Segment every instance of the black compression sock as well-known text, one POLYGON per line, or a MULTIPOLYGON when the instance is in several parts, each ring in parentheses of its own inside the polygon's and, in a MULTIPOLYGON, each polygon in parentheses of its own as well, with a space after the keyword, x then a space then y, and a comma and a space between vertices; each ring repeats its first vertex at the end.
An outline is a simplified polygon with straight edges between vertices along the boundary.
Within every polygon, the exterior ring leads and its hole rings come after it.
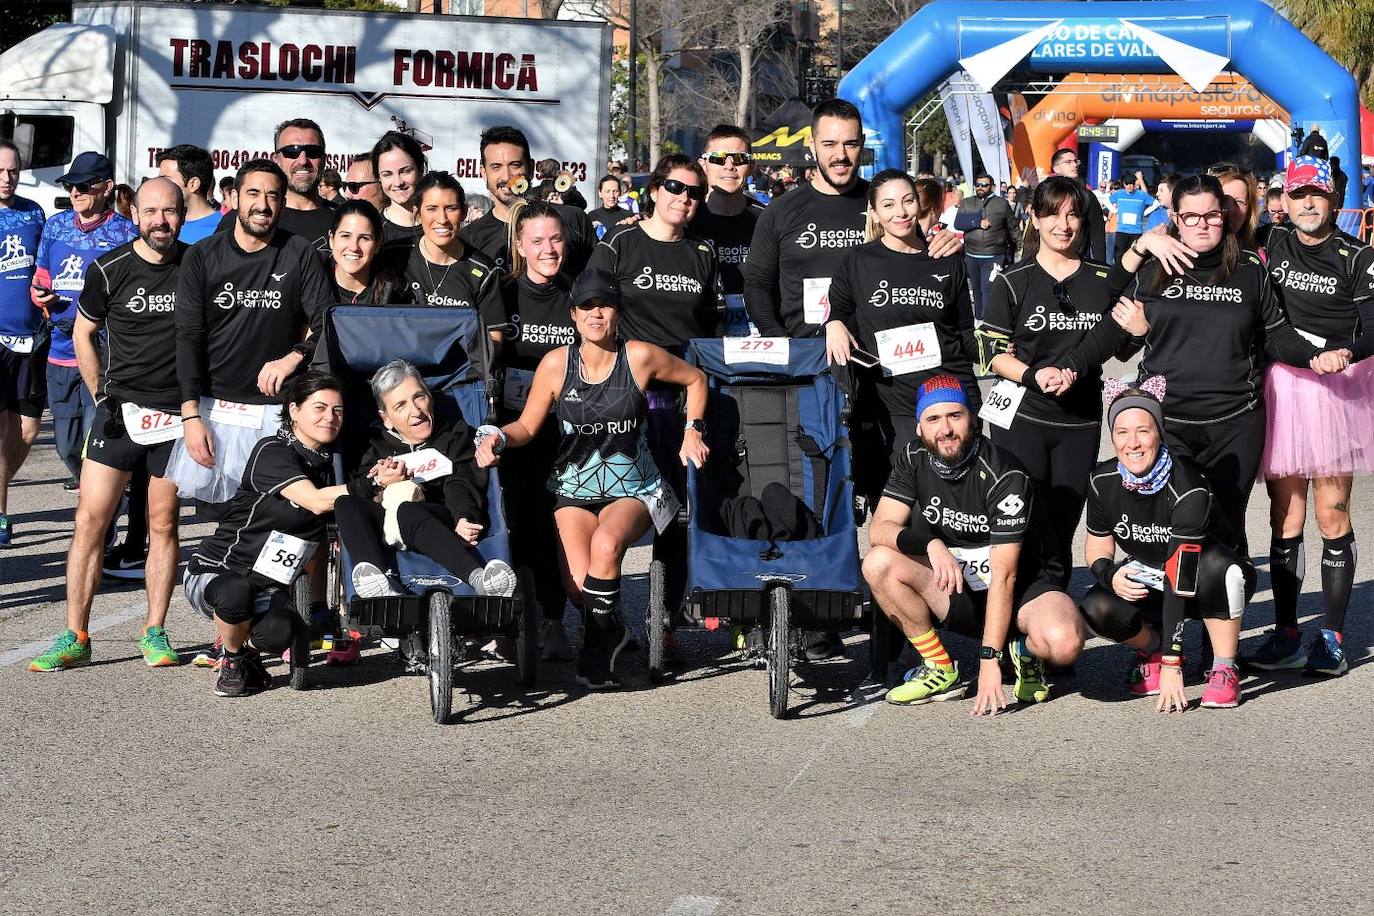
POLYGON ((1297 630, 1297 603, 1305 573, 1306 561, 1303 539, 1301 535, 1294 538, 1272 538, 1270 552, 1270 575, 1274 594, 1275 626, 1281 629, 1297 630))
POLYGON ((618 605, 620 596, 621 578, 603 579, 587 575, 582 586, 583 603, 594 623, 602 629, 609 627, 612 620, 612 614, 618 605))
POLYGON ((1353 530, 1342 537, 1331 539, 1323 538, 1323 550, 1320 564, 1324 604, 1324 628, 1342 633, 1353 584, 1357 555, 1353 530))

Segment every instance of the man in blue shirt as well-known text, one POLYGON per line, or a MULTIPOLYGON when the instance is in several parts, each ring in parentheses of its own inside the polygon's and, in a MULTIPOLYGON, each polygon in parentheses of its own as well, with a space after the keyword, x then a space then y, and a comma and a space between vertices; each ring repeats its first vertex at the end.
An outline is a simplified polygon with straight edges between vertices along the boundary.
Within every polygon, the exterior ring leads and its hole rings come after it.
POLYGON ((1117 224, 1114 245, 1114 259, 1119 261, 1123 253, 1143 232, 1145 221, 1144 217, 1146 209, 1154 203, 1153 197, 1142 187, 1143 179, 1138 175, 1123 178, 1123 188, 1111 194, 1109 201, 1115 210, 1117 218, 1117 224))
POLYGON ((22 162, 16 144, 0 138, 0 548, 11 545, 13 534, 8 515, 8 483, 17 473, 37 437, 46 395, 44 366, 46 346, 38 337, 42 315, 29 299, 36 255, 45 220, 41 206, 16 194, 22 162))
POLYGON ((213 159, 205 149, 189 144, 181 144, 165 150, 157 156, 159 175, 168 179, 181 188, 186 207, 185 222, 181 228, 179 240, 189 245, 197 242, 213 233, 222 219, 222 213, 210 203, 209 196, 215 187, 213 159))
POLYGON ((71 335, 76 316, 76 304, 83 290, 86 269, 97 257, 138 237, 134 224, 112 208, 113 168, 108 158, 98 152, 83 152, 76 157, 69 171, 58 180, 70 196, 72 208, 59 213, 46 223, 38 250, 32 299, 53 321, 47 368, 48 405, 53 417, 55 446, 70 474, 64 489, 75 492, 79 487, 82 448, 94 411, 94 401, 81 378, 71 335))

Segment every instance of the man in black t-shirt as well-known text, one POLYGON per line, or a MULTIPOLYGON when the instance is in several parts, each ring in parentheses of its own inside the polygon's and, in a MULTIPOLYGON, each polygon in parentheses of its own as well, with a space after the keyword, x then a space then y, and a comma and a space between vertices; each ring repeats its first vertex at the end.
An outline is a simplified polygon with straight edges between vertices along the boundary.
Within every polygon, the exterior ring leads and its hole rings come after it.
POLYGON ((175 355, 175 310, 179 267, 187 248, 177 237, 186 213, 181 188, 166 178, 153 178, 142 185, 133 199, 139 238, 98 257, 88 269, 72 337, 82 378, 95 399, 96 412, 85 447, 78 507, 66 567, 68 629, 48 652, 34 660, 29 670, 50 671, 87 663, 91 656, 88 627, 93 598, 100 581, 106 530, 114 517, 126 485, 137 468, 150 474, 147 503, 149 546, 145 577, 149 607, 139 647, 148 667, 175 666, 180 660, 164 631, 178 561, 177 520, 179 506, 175 484, 164 476, 172 441, 180 434, 175 355), (103 367, 99 333, 105 332, 103 367))
POLYGON ((688 233, 709 243, 716 250, 725 305, 724 326, 726 336, 748 336, 753 332, 744 305, 744 274, 754 230, 765 208, 744 191, 752 171, 749 137, 743 130, 732 125, 717 125, 708 136, 701 160, 710 192, 688 227, 688 233))
MULTIPOLYGON (((326 260, 330 257, 328 236, 337 204, 324 198, 319 192, 319 185, 325 162, 325 141, 321 127, 311 119, 299 118, 286 121, 277 126, 274 133, 272 161, 285 173, 287 184, 286 194, 278 225, 287 232, 301 236, 326 260)), ((227 212, 215 232, 231 230, 236 222, 234 211, 227 212)))
POLYGON ((1043 702, 1049 695, 1043 664, 1070 665, 1080 652, 1085 635, 1073 600, 1060 588, 1046 520, 1050 507, 1037 507, 1032 482, 1016 460, 976 432, 966 392, 957 378, 942 374, 923 383, 917 405, 920 440, 899 454, 870 528, 870 549, 862 568, 878 605, 898 624, 924 662, 886 695, 890 703, 913 705, 961 695, 958 670, 935 631, 935 623, 982 642, 975 716, 1005 708, 1000 665, 1004 647, 1016 672, 1015 696, 1022 702, 1043 702))
POLYGON ((174 445, 168 472, 179 482, 182 495, 218 503, 235 493, 251 443, 276 428, 277 398, 285 380, 311 359, 326 307, 336 296, 319 258, 305 239, 277 228, 288 186, 284 173, 273 162, 253 159, 240 168, 236 180, 238 203, 233 231, 218 233, 192 247, 184 260, 178 287, 176 354, 184 437, 174 445))
MULTIPOLYGON (((483 177, 493 206, 483 217, 462 227, 459 238, 495 261, 499 273, 508 270, 510 262, 509 240, 511 207, 518 196, 512 187, 520 178, 527 180, 535 173, 528 140, 523 132, 514 127, 504 125, 483 130, 479 146, 483 177)), ((598 239, 587 212, 580 208, 552 203, 562 219, 566 246, 565 271, 575 277, 581 273, 598 239)))

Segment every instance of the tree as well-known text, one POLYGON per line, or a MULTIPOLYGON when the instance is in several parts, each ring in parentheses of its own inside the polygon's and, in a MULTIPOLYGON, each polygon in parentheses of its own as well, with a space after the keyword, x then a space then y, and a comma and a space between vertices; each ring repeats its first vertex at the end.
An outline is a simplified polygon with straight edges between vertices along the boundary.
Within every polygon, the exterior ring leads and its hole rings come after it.
POLYGON ((52 24, 70 21, 72 9, 70 0, 29 0, 29 2, 21 2, 12 8, 7 7, 3 15, 3 28, 0 28, 0 51, 5 50, 52 24))
POLYGON ((1284 0, 1276 7, 1292 22, 1335 59, 1350 70, 1357 82, 1363 103, 1368 107, 1374 106, 1374 0, 1284 0))

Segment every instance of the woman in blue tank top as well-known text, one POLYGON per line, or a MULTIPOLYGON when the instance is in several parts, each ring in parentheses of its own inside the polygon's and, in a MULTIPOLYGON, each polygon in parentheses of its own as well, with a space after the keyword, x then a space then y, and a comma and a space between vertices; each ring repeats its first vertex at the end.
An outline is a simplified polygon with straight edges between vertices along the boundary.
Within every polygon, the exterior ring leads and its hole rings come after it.
POLYGON ((665 486, 647 443, 648 406, 644 391, 652 381, 687 388, 687 424, 678 459, 702 467, 709 451, 702 439, 707 392, 705 374, 657 346, 640 341, 626 341, 616 334, 622 297, 618 280, 607 271, 587 270, 574 285, 571 312, 578 339, 545 355, 536 369, 524 410, 518 419, 501 427, 483 426, 478 432, 477 464, 486 468, 498 462, 501 450, 530 444, 551 413, 559 423, 560 445, 549 486, 556 496, 555 519, 568 577, 565 584, 573 603, 583 608, 585 644, 579 655, 577 681, 592 690, 618 687, 613 668, 630 635, 618 614, 621 565, 625 551, 653 525, 661 531, 676 514, 677 502, 670 487, 665 486))

